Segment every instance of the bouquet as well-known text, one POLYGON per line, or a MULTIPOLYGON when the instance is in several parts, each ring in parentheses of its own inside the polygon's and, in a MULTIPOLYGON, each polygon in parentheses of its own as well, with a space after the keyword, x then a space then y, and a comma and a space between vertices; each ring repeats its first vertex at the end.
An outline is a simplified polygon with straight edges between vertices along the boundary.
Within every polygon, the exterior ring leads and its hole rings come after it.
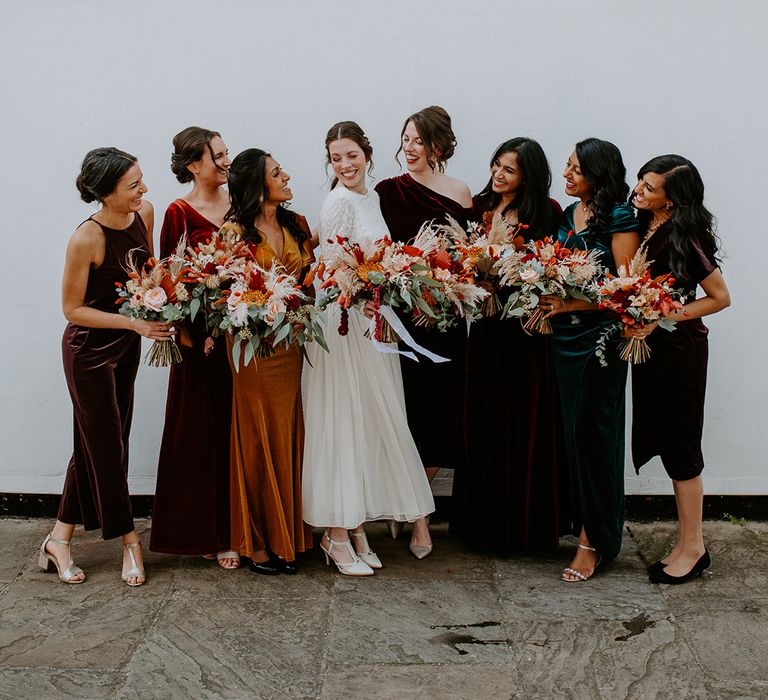
MULTIPOLYGON (((181 263, 172 257, 157 261, 153 256, 139 270, 133 257, 129 255, 127 265, 130 278, 124 283, 116 282, 118 298, 115 303, 122 304, 118 313, 129 318, 172 323, 181 320, 190 313, 190 298, 186 288, 182 281, 183 272, 181 263)), ((144 360, 151 366, 162 367, 181 362, 182 358, 178 347, 174 339, 167 340, 155 340, 144 360)))
POLYGON ((541 295, 555 295, 564 300, 570 298, 592 301, 594 297, 593 281, 604 271, 599 262, 599 252, 594 250, 571 249, 559 242, 547 237, 542 240, 531 240, 523 250, 508 248, 498 264, 501 286, 510 286, 516 289, 510 296, 502 312, 502 318, 518 317, 527 319, 523 325, 524 331, 551 334, 551 324, 538 304, 541 295))
POLYGON ((395 243, 387 237, 374 241, 350 242, 349 238, 337 235, 335 239, 328 239, 328 253, 310 273, 307 283, 316 275, 321 280, 320 289, 325 292, 319 307, 325 309, 330 303, 337 303, 341 309, 339 334, 344 335, 348 334, 348 310, 352 305, 366 301, 374 301, 374 339, 380 342, 396 342, 399 338, 389 323, 381 315, 381 304, 394 308, 403 306, 413 313, 414 309, 420 309, 422 313, 432 314, 431 309, 421 296, 421 286, 438 285, 435 281, 422 273, 429 269, 423 264, 423 251, 414 247, 395 243))
POLYGON ((190 320, 194 321, 201 309, 204 313, 207 332, 213 337, 217 337, 223 319, 222 306, 216 303, 223 297, 222 288, 229 284, 233 275, 243 273, 248 261, 252 259, 246 243, 230 231, 223 229, 212 236, 209 242, 187 247, 186 250, 180 245, 172 259, 182 265, 183 274, 182 281, 186 288, 190 301, 190 320))
POLYGON ((502 256, 510 247, 520 251, 525 245, 521 232, 529 226, 522 224, 512 226, 499 214, 485 211, 483 224, 470 223, 466 232, 449 216, 449 224, 443 229, 453 244, 453 250, 459 253, 465 265, 472 268, 477 284, 489 292, 478 309, 482 317, 495 316, 502 308, 498 293, 498 264, 502 256))
MULTIPOLYGON (((674 330, 675 322, 666 318, 669 313, 683 308, 680 293, 674 290, 675 279, 670 273, 652 278, 650 272, 650 263, 647 259, 645 250, 641 247, 630 261, 619 267, 618 276, 608 274, 605 279, 597 284, 598 308, 608 309, 619 316, 623 327, 641 326, 656 323, 666 330, 674 330)), ((630 337, 623 340, 620 355, 623 360, 636 364, 644 362, 650 357, 650 349, 645 338, 630 337)), ((608 329, 598 341, 598 357, 604 366, 605 342, 614 329, 608 329)))
POLYGON ((382 306, 406 309, 417 325, 432 325, 443 331, 456 323, 459 317, 473 316, 479 300, 486 296, 487 292, 473 284, 473 275, 466 271, 458 255, 449 251, 445 237, 439 228, 430 223, 424 225, 410 244, 396 243, 385 237, 376 241, 353 243, 347 238, 340 236, 328 241, 330 247, 327 256, 315 269, 322 282, 320 286, 326 293, 321 305, 337 302, 341 307, 340 334, 345 335, 348 331, 348 309, 352 304, 372 300, 374 307, 374 339, 381 342, 396 342, 399 338, 389 322, 384 318, 382 306))
POLYGON ((232 257, 229 265, 222 268, 219 274, 231 282, 229 288, 221 290, 221 296, 211 304, 221 310, 210 316, 219 330, 235 336, 232 352, 233 365, 239 372, 241 352, 245 366, 255 357, 269 357, 282 342, 286 348, 295 343, 301 347, 307 342, 315 340, 327 351, 317 313, 311 299, 302 292, 295 279, 275 260, 269 270, 264 269, 251 259, 232 257))

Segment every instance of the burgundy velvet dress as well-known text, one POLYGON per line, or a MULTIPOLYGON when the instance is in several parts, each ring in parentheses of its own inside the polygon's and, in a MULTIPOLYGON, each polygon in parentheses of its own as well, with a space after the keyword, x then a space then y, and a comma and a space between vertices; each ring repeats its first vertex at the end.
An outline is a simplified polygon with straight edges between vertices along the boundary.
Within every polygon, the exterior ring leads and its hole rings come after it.
MULTIPOLYGON (((467 440, 467 463, 454 474, 450 528, 470 548, 498 553, 557 547, 567 519, 566 497, 560 497, 560 489, 567 490, 568 477, 562 442, 562 424, 550 336, 525 333, 518 319, 501 320, 499 314, 474 322, 469 336, 466 428, 467 440)), ((540 234, 554 236, 563 211, 553 199, 552 230, 540 234)), ((499 294, 502 305, 509 296, 510 290, 503 290, 499 294)), ((475 207, 481 209, 475 197, 475 207)))
MULTIPOLYGON (((103 540, 112 539, 129 533, 135 529, 127 481, 129 438, 133 408, 134 382, 140 360, 140 335, 128 330, 84 327, 69 323, 61 340, 64 371, 74 410, 74 450, 68 466, 57 519, 66 524, 83 524, 86 530, 101 528, 103 540)), ((115 282, 127 280, 125 261, 130 251, 139 267, 149 258, 146 227, 139 214, 135 214, 133 223, 125 230, 111 229, 99 224, 104 232, 105 254, 102 264, 90 270, 84 300, 84 305, 109 313, 117 313, 115 282)))
MULTIPOLYGON (((402 357, 401 364, 408 424, 425 467, 455 468, 463 463, 465 452, 464 419, 466 392, 467 325, 461 320, 457 326, 444 333, 431 329, 407 324, 409 332, 420 345, 439 355, 450 358, 450 362, 434 363, 422 356, 418 362, 402 357)), ((408 241, 414 237, 423 223, 432 220, 443 224, 447 213, 463 226, 474 217, 474 208, 464 208, 455 201, 419 184, 408 173, 381 181, 375 188, 379 196, 383 216, 393 241, 408 241)))
MULTIPOLYGON (((225 343, 218 338, 210 355, 204 356, 203 345, 208 334, 201 314, 188 326, 194 347, 180 346, 183 362, 171 366, 168 389, 165 422, 161 445, 153 510, 150 550, 174 554, 206 554, 230 550, 229 487, 232 383, 225 343)), ((160 235, 160 253, 162 257, 172 254, 185 231, 189 245, 207 242, 218 228, 182 199, 176 199, 167 209, 160 235)))
MULTIPOLYGON (((654 456, 659 456, 670 478, 677 480, 688 480, 701 474, 704 466, 701 444, 703 427, 708 355, 708 330, 700 318, 677 323, 673 332, 658 328, 646 338, 652 354, 646 362, 632 366, 632 455, 636 472, 654 456)), ((686 278, 677 280, 676 287, 684 292, 687 302, 695 299, 697 285, 719 267, 714 256, 705 252, 697 241, 692 241, 692 250, 686 261, 686 278)), ((645 243, 653 277, 671 272, 671 248, 668 237, 670 224, 666 223, 645 243)))

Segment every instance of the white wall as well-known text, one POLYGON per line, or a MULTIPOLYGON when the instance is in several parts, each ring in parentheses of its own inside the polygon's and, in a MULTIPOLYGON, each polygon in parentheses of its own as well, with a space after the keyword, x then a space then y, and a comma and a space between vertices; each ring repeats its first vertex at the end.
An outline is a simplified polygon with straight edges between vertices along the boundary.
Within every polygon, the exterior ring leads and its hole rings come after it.
MULTIPOLYGON (((768 424, 762 357, 767 338, 763 318, 764 274, 756 264, 764 239, 766 128, 766 6, 761 0, 618 3, 612 0, 527 2, 497 1, 278 2, 177 0, 124 2, 39 0, 3 4, 0 98, 3 142, 2 211, 4 331, 0 346, 3 398, 0 408, 0 492, 59 492, 71 447, 71 409, 62 371, 59 342, 65 322, 60 311, 59 288, 65 245, 72 230, 94 210, 79 201, 73 182, 86 150, 110 144, 138 154, 159 220, 168 202, 186 191, 174 181, 168 166, 172 134, 193 123, 221 131, 233 155, 250 146, 269 148, 293 178, 295 208, 314 222, 325 190, 323 139, 328 126, 342 118, 362 123, 375 147, 376 177, 383 178, 399 172, 393 158, 403 117, 425 105, 442 104, 452 113, 460 145, 448 171, 478 190, 485 183, 488 159, 497 143, 516 135, 532 135, 542 143, 554 171, 553 194, 565 204, 560 171, 575 141, 593 135, 614 141, 622 150, 631 175, 650 157, 667 152, 683 153, 698 164, 707 186, 707 203, 718 217, 727 257, 723 268, 733 296, 734 307, 711 319, 711 353, 705 443, 707 490, 716 494, 768 493, 760 431, 768 424)), ((131 486, 134 493, 152 493, 162 424, 167 371, 141 367, 132 442, 131 486)), ((659 465, 649 465, 639 479, 627 468, 629 493, 669 493, 669 483, 659 465)))

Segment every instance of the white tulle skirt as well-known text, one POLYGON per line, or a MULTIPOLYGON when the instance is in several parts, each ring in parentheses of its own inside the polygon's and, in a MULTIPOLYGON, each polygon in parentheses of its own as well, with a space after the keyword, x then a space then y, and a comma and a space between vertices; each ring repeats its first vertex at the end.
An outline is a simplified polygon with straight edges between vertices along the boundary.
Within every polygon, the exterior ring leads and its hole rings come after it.
POLYGON ((339 309, 333 304, 325 314, 324 327, 328 353, 314 343, 307 345, 308 363, 303 367, 305 439, 302 485, 304 520, 312 526, 353 528, 366 521, 385 519, 412 521, 433 512, 435 507, 429 483, 407 423, 398 355, 379 353, 364 334, 370 322, 356 309, 349 310, 349 333, 345 336, 338 335, 339 309))

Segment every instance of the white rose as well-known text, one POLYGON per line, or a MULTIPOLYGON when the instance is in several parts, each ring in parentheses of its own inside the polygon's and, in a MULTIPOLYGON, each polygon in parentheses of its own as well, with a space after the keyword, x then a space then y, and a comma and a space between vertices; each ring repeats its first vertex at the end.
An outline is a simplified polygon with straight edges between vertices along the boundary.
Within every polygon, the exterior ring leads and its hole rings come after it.
POLYGON ((162 287, 154 287, 145 291, 143 302, 145 307, 151 311, 160 312, 167 301, 167 296, 162 287))
POLYGON ((540 273, 530 268, 525 268, 519 271, 520 279, 524 282, 530 284, 534 283, 540 279, 540 273))

